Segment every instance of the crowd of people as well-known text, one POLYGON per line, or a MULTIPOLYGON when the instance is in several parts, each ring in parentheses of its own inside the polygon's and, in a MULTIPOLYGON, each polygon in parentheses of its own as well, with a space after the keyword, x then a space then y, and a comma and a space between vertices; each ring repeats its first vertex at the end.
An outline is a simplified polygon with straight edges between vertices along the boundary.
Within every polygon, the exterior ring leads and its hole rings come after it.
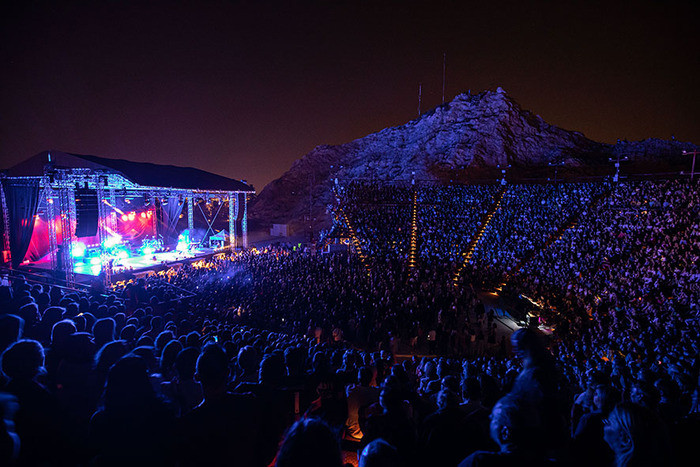
POLYGON ((337 222, 351 221, 367 257, 311 253, 280 246, 216 256, 126 283, 102 294, 32 283, 16 275, 0 291, 0 465, 122 465, 367 466, 600 465, 695 465, 692 442, 700 427, 698 342, 700 289, 700 197, 696 185, 674 181, 503 186, 415 187, 344 187, 337 222), (507 335, 493 312, 480 301, 481 288, 503 283, 534 300, 532 325, 507 335), (487 227, 458 283, 454 271, 464 265, 464 251, 486 223, 487 227), (409 264, 412 210, 417 209, 418 262, 409 264))
POLYGON ((418 243, 420 255, 423 262, 459 262, 476 232, 483 217, 487 214, 501 186, 495 185, 457 185, 444 187, 436 186, 429 186, 419 190, 417 198, 419 207, 418 214, 418 229, 419 234, 418 243))
POLYGON ((390 256, 403 256, 409 253, 411 229, 411 207, 413 190, 408 186, 397 184, 378 185, 368 182, 357 182, 335 187, 340 202, 338 205, 352 221, 361 249, 371 258, 390 256))
POLYGON ((601 194, 608 188, 603 183, 561 183, 556 185, 550 184, 516 185, 506 189, 498 209, 486 227, 474 254, 474 267, 481 271, 482 281, 491 282, 496 281, 525 258, 540 250, 545 243, 556 235, 574 219, 601 194))

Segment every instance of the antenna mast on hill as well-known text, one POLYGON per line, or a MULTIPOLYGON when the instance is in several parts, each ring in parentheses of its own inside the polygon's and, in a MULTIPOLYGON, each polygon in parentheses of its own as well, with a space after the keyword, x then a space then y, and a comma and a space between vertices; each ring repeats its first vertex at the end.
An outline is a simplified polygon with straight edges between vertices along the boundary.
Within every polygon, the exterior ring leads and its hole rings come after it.
POLYGON ((422 115, 421 114, 421 110, 422 92, 422 83, 419 83, 418 102, 418 116, 422 115))
POLYGON ((445 101, 445 92, 446 72, 446 52, 444 52, 443 55, 443 69, 442 90, 442 102, 444 105, 445 101))

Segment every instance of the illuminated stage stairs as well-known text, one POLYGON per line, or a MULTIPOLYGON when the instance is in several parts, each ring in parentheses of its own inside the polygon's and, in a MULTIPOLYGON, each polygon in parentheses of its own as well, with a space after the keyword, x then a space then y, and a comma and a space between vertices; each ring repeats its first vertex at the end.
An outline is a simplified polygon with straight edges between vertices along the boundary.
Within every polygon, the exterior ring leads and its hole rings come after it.
POLYGON ((486 229, 490 223, 493 217, 499 208, 504 195, 507 191, 507 187, 503 187, 499 193, 494 197, 494 201, 489 211, 482 220, 481 225, 469 244, 465 253, 463 253, 464 260, 462 265, 456 270, 453 280, 454 285, 458 284, 461 273, 465 266, 469 264, 476 248, 486 229))
POLYGON ((417 250, 417 233, 418 229, 417 225, 418 209, 417 196, 417 192, 415 189, 413 192, 412 210, 411 229, 411 234, 409 255, 409 259, 408 264, 411 269, 415 268, 417 264, 416 256, 417 250))
POLYGON ((339 208, 341 214, 350 233, 353 245, 356 253, 360 258, 365 268, 369 273, 370 267, 367 261, 367 257, 362 250, 360 243, 355 231, 350 222, 349 218, 342 208, 339 208))

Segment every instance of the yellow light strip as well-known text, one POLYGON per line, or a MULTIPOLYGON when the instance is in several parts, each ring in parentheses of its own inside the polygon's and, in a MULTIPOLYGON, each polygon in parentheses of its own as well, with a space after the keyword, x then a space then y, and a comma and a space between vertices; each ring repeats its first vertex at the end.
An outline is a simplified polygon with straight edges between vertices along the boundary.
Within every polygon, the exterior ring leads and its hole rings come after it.
POLYGON ((467 251, 463 254, 464 258, 463 264, 459 267, 455 273, 453 280, 454 285, 457 285, 462 271, 471 261, 474 252, 478 244, 491 220, 498 209, 499 208, 506 190, 505 186, 497 196, 493 205, 485 220, 477 233, 470 243, 467 251))

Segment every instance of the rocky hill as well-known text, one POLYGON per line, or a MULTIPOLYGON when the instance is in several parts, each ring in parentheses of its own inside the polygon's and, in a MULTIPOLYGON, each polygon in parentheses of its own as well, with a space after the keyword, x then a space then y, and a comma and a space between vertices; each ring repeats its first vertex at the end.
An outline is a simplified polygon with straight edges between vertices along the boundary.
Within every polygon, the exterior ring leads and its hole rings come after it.
POLYGON ((610 167, 609 157, 642 157, 646 160, 678 154, 684 149, 693 149, 694 145, 675 141, 649 140, 638 142, 620 142, 614 146, 589 140, 581 133, 562 129, 547 123, 539 116, 523 109, 500 88, 478 94, 461 94, 452 101, 444 104, 399 127, 389 128, 345 144, 333 146, 319 146, 295 162, 285 174, 265 187, 251 206, 251 218, 267 223, 296 223, 309 216, 324 224, 326 207, 331 201, 331 187, 335 179, 343 180, 356 179, 395 180, 425 179, 440 181, 472 179, 484 174, 494 177, 496 166, 512 166, 511 173, 546 166, 550 163, 562 163, 570 170, 610 167))

